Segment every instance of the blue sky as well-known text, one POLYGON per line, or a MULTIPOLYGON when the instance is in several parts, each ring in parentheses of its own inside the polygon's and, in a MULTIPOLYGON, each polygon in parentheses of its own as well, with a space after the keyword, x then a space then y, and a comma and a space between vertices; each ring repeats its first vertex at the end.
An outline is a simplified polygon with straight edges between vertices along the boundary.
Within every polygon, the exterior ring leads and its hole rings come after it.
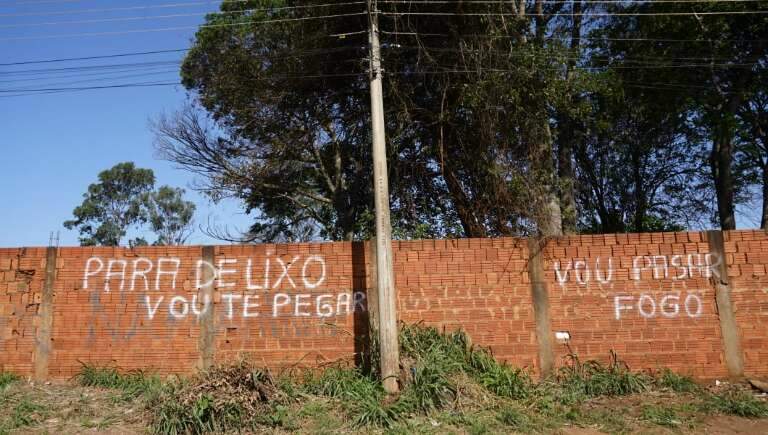
MULTIPOLYGON (((77 232, 64 229, 61 222, 72 217, 71 212, 82 200, 82 195, 100 171, 124 161, 134 161, 138 166, 154 169, 158 183, 187 188, 187 198, 197 204, 196 222, 205 224, 209 218, 243 229, 250 220, 235 201, 215 205, 189 188, 194 176, 156 158, 147 121, 163 112, 170 112, 180 107, 187 96, 180 85, 145 88, 109 89, 0 98, 0 199, 0 246, 46 246, 50 231, 61 231, 61 245, 78 245, 77 232)), ((111 35, 66 37, 60 35, 80 33, 113 32, 174 27, 193 27, 203 22, 205 12, 217 10, 219 2, 124 0, 79 0, 15 1, 1 0, 0 5, 0 63, 6 63, 185 48, 190 45, 195 29, 111 35), (191 17, 34 26, 28 24, 138 17, 149 17, 172 14, 197 14, 191 17), (83 12, 89 10, 179 3, 202 3, 182 7, 115 11, 83 12), (10 16, 15 15, 73 11, 78 13, 44 16, 10 16)), ((148 72, 159 73, 149 76, 81 82, 110 76, 105 74, 78 77, 65 72, 37 76, 33 74, 6 74, 13 71, 122 63, 181 60, 183 52, 157 55, 56 63, 0 66, 0 89, 94 86, 149 81, 178 81, 177 66, 167 66, 148 72), (49 78, 53 75, 66 75, 70 77, 49 78)), ((189 242, 199 244, 217 243, 197 230, 189 242)), ((136 72, 123 72, 115 75, 130 75, 136 72)))
MULTIPOLYGON (((184 89, 179 86, 95 90, 10 97, 6 91, 14 89, 109 85, 153 81, 173 82, 179 79, 177 65, 165 65, 149 70, 105 74, 61 72, 39 75, 28 70, 154 61, 180 61, 184 53, 163 54, 72 62, 0 66, 0 219, 0 246, 38 246, 47 244, 50 231, 61 231, 61 245, 77 245, 78 233, 63 228, 62 222, 70 218, 73 208, 81 202, 83 193, 99 172, 123 161, 134 161, 138 166, 153 169, 158 183, 187 188, 188 199, 197 203, 196 220, 200 225, 212 220, 233 229, 246 228, 251 220, 236 201, 213 204, 189 188, 193 175, 155 157, 153 137, 148 127, 149 120, 161 113, 174 111, 182 105, 186 97, 184 89), (137 74, 142 76, 117 78, 137 74)), ((0 0, 0 63, 8 63, 188 48, 191 43, 195 29, 204 19, 204 14, 218 9, 219 1, 189 0, 0 0), (113 20, 98 22, 82 22, 90 20, 113 20), (166 31, 170 27, 185 28, 166 31), (189 15, 160 18, 169 15, 189 15)), ((742 207, 737 218, 739 228, 759 225, 759 205, 742 207)), ((189 242, 196 244, 220 243, 197 230, 189 242)))

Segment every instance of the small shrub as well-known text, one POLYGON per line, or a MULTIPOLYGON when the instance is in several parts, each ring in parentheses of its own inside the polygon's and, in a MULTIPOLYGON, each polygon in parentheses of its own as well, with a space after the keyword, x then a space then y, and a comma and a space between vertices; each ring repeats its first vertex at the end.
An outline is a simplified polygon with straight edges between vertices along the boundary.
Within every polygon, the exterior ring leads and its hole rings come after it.
POLYGON ((647 375, 631 372, 626 364, 620 361, 615 353, 611 351, 611 362, 606 366, 596 361, 589 361, 582 364, 575 355, 571 355, 572 364, 560 369, 557 378, 558 382, 567 390, 572 390, 572 393, 582 393, 589 397, 608 396, 617 396, 638 393, 647 390, 651 380, 647 375))
POLYGON ((13 406, 10 418, 4 421, 0 421, 0 434, 4 434, 16 429, 34 425, 41 421, 43 421, 45 417, 45 408, 26 399, 23 399, 13 406))
POLYGON ((741 390, 731 389, 719 394, 713 395, 706 399, 703 408, 707 412, 715 412, 749 418, 757 418, 768 417, 768 403, 755 398, 752 394, 741 390))
POLYGON ((285 411, 278 408, 287 397, 277 387, 276 383, 269 372, 257 368, 246 362, 242 362, 231 365, 215 367, 191 379, 187 382, 166 387, 153 410, 154 414, 152 426, 155 433, 168 434, 193 433, 194 434, 246 429, 262 425, 273 426, 286 424, 285 411))
POLYGON ((681 425, 681 420, 675 411, 669 408, 656 406, 648 406, 642 409, 642 418, 647 421, 651 422, 658 425, 669 427, 675 427, 681 425))
POLYGON ((671 389, 673 391, 680 393, 694 392, 699 391, 699 386, 689 377, 675 373, 668 369, 665 369, 658 377, 657 375, 656 383, 659 387, 671 389))
POLYGON ((107 388, 121 390, 123 400, 132 399, 142 395, 154 396, 163 384, 157 375, 153 375, 141 370, 135 370, 125 373, 121 373, 118 369, 111 367, 101 367, 88 364, 84 364, 79 373, 75 376, 75 380, 82 386, 107 388))
POLYGON ((6 372, 0 372, 0 389, 2 389, 14 382, 18 381, 21 378, 17 375, 12 373, 6 372))
POLYGON ((313 394, 335 398, 343 399, 348 398, 357 398, 371 396, 379 397, 383 394, 383 390, 377 380, 365 375, 358 368, 329 367, 318 373, 309 373, 305 379, 303 387, 306 392, 313 394))
POLYGON ((398 421, 402 420, 407 413, 407 407, 403 401, 398 401, 393 404, 385 404, 377 398, 368 396, 362 398, 353 404, 351 411, 353 417, 352 422, 355 427, 373 426, 380 427, 389 428, 395 425, 398 421))
POLYGON ((470 356, 470 365, 472 369, 474 378, 484 387, 498 396, 516 399, 522 399, 527 397, 531 394, 532 382, 525 372, 523 371, 498 362, 490 353, 484 350, 473 350, 470 356))
POLYGON ((502 409, 499 413, 497 417, 499 421, 506 425, 518 430, 522 430, 526 428, 530 423, 530 417, 526 414, 520 410, 515 408, 507 407, 502 409))
POLYGON ((417 364, 413 371, 413 378, 411 384, 406 388, 401 397, 404 406, 406 405, 413 409, 426 413, 434 409, 440 409, 451 402, 456 398, 457 388, 453 382, 449 379, 448 374, 440 366, 427 362, 417 364))

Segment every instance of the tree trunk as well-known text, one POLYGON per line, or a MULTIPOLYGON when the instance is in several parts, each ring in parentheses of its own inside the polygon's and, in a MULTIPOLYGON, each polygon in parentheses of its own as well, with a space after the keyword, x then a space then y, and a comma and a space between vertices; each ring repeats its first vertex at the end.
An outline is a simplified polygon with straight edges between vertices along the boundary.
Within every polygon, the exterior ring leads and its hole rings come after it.
MULTIPOLYGON (((567 234, 575 234, 577 225, 577 208, 575 198, 574 168, 572 160, 577 126, 570 114, 566 113, 560 134, 561 138, 558 150, 558 170, 560 193, 560 201, 562 217, 562 233, 567 234)), ((582 1, 576 1, 573 5, 573 10, 570 47, 572 53, 567 65, 566 79, 570 82, 573 78, 573 73, 575 69, 575 60, 580 47, 582 15, 582 1)), ((572 106, 578 105, 578 96, 572 95, 571 100, 572 106)))
POLYGON ((762 179, 763 183, 762 188, 762 192, 763 200, 762 207, 761 228, 764 230, 768 230, 768 160, 763 164, 762 179))
POLYGON ((477 237, 479 238, 488 236, 485 228, 478 220, 473 210, 472 203, 467 196, 458 179, 450 168, 446 168, 447 164, 443 164, 442 169, 442 173, 449 191, 453 200, 455 209, 460 220, 466 237, 477 237))
POLYGON ((633 231, 639 233, 645 232, 646 230, 644 225, 647 209, 647 203, 643 187, 645 183, 641 173, 640 162, 640 158, 638 148, 636 144, 632 154, 632 162, 633 168, 632 172, 634 188, 635 212, 633 223, 633 231))
POLYGON ((736 227, 735 221, 734 188, 734 182, 732 174, 732 147, 730 131, 726 126, 722 125, 717 128, 713 142, 713 148, 710 157, 710 162, 715 186, 717 201, 718 214, 721 230, 734 230, 736 227))
POLYGON ((549 121, 545 119, 543 123, 543 134, 534 136, 537 139, 532 160, 534 174, 537 205, 534 217, 541 235, 545 237, 562 236, 562 216, 560 204, 557 192, 556 179, 552 151, 552 138, 549 126, 549 121))
POLYGON ((558 148, 558 170, 560 190, 560 202, 562 209, 562 232, 565 234, 573 234, 576 232, 577 219, 577 212, 574 191, 575 187, 574 176, 574 170, 572 160, 572 142, 574 139, 572 132, 573 123, 568 123, 565 134, 558 148))

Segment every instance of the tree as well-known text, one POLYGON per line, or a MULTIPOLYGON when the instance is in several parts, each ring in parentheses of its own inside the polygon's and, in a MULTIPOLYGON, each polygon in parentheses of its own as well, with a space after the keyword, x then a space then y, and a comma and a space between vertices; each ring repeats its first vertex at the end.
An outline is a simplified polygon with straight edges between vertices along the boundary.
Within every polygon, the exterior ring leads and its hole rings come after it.
POLYGON ((80 241, 83 246, 101 245, 106 246, 118 246, 131 226, 145 222, 147 217, 143 214, 143 204, 145 196, 151 191, 154 184, 155 178, 152 170, 138 168, 131 162, 123 162, 98 174, 98 183, 89 185, 82 204, 75 208, 73 212, 75 219, 63 222, 67 229, 77 228, 80 233, 80 241))
POLYGON ((609 10, 630 14, 612 17, 604 28, 604 35, 609 37, 603 45, 609 61, 618 60, 626 67, 637 69, 646 68, 654 71, 654 77, 649 77, 640 86, 666 88, 668 94, 689 93, 695 105, 690 115, 709 137, 710 150, 706 158, 715 193, 719 226, 725 230, 735 229, 735 205, 743 200, 749 177, 737 170, 743 166, 733 160, 740 153, 737 149, 738 117, 739 110, 755 97, 756 88, 751 84, 765 80, 768 43, 760 37, 768 32, 768 22, 763 15, 747 13, 755 7, 748 3, 709 2, 685 4, 646 2, 640 4, 610 6, 609 10), (698 15, 693 12, 731 11, 744 13, 732 15, 698 15), (662 14, 659 16, 631 16, 637 12, 662 14), (664 16, 669 12, 683 12, 691 15, 664 16), (646 44, 632 43, 637 38, 654 42, 646 44))
MULTIPOLYGON (((255 222, 243 240, 292 240, 316 237, 348 240, 369 235, 372 213, 368 91, 363 38, 367 24, 364 16, 317 20, 307 19, 313 16, 361 13, 361 8, 317 2, 224 2, 221 13, 209 15, 182 67, 183 82, 207 116, 190 107, 154 123, 158 148, 168 159, 202 175, 207 184, 202 188, 214 198, 231 195, 243 201, 248 211, 256 211, 255 222), (302 8, 267 8, 298 5, 302 8)), ((552 112, 562 105, 563 75, 557 69, 568 49, 561 44, 545 42, 563 5, 528 4, 455 4, 412 5, 411 12, 439 10, 457 17, 382 15, 384 30, 404 30, 415 35, 404 44, 385 44, 387 127, 394 233, 405 236, 476 236, 520 234, 538 230, 549 236, 561 233, 557 175, 555 171, 551 126, 552 112), (501 15, 512 12, 518 16, 510 20, 501 15)), ((388 12, 397 12, 397 4, 386 4, 388 12)))
POLYGON ((753 176, 760 188, 761 193, 760 197, 762 201, 760 227, 768 231, 768 92, 766 92, 766 83, 768 83, 768 77, 764 77, 762 82, 752 83, 757 89, 751 99, 745 102, 739 112, 739 136, 737 148, 738 152, 737 160, 755 172, 753 176))
MULTIPOLYGON (((154 124, 158 148, 166 158, 203 176, 205 183, 202 190, 215 200, 225 197, 235 197, 243 202, 247 212, 255 211, 255 221, 246 235, 231 237, 238 241, 269 240, 293 241, 320 238, 351 240, 365 232, 369 223, 372 198, 369 174, 371 170, 369 138, 366 79, 362 65, 350 62, 349 53, 359 56, 359 43, 354 40, 334 40, 327 35, 344 32, 349 26, 364 29, 365 17, 297 22, 289 21, 315 9, 301 7, 268 11, 264 8, 289 5, 293 2, 261 0, 249 2, 223 2, 222 13, 209 15, 206 22, 213 27, 201 28, 182 66, 183 85, 196 93, 197 106, 189 106, 174 115, 160 118, 154 124), (263 20, 288 20, 275 24, 259 24, 263 20), (240 25, 253 21, 253 26, 240 25)), ((318 15, 349 12, 338 6, 317 7, 318 15)))
MULTIPOLYGON (((622 89, 622 83, 618 82, 589 97, 594 111, 580 143, 575 147, 578 186, 577 197, 580 213, 580 231, 593 233, 668 231, 678 230, 698 223, 697 219, 710 211, 706 197, 712 194, 712 188, 701 168, 705 148, 698 136, 698 130, 689 124, 685 101, 678 101, 677 106, 665 96, 665 91, 627 88, 617 95, 612 89, 622 89)), ((613 78, 633 82, 637 77, 613 78)))
MULTIPOLYGON (((98 174, 99 182, 90 185, 82 203, 72 211, 76 219, 63 222, 67 229, 77 228, 81 234, 80 243, 84 246, 100 245, 105 246, 119 246, 130 228, 141 229, 143 225, 148 223, 151 230, 158 236, 153 245, 179 245, 184 243, 192 232, 192 220, 195 208, 193 203, 183 200, 184 190, 167 186, 154 190, 155 177, 151 169, 136 168, 133 162, 123 162, 98 174)), ((145 238, 140 236, 128 241, 129 246, 145 246, 149 244, 145 238)))
POLYGON ((180 245, 184 244, 193 231, 193 217, 196 206, 192 202, 183 200, 184 189, 162 186, 149 194, 147 203, 148 211, 148 221, 152 230, 158 237, 154 245, 180 245))

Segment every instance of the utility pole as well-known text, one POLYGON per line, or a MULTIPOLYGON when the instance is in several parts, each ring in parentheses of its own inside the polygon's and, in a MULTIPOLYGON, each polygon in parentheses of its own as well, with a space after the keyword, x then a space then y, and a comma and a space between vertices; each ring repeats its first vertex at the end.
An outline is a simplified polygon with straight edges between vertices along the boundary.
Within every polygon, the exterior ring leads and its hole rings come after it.
POLYGON ((370 84, 372 127, 372 148, 374 171, 374 183, 376 250, 380 355, 381 374, 385 391, 390 394, 398 393, 399 353, 395 289, 392 256, 390 210, 384 120, 381 63, 378 23, 378 13, 376 0, 368 0, 370 84))

